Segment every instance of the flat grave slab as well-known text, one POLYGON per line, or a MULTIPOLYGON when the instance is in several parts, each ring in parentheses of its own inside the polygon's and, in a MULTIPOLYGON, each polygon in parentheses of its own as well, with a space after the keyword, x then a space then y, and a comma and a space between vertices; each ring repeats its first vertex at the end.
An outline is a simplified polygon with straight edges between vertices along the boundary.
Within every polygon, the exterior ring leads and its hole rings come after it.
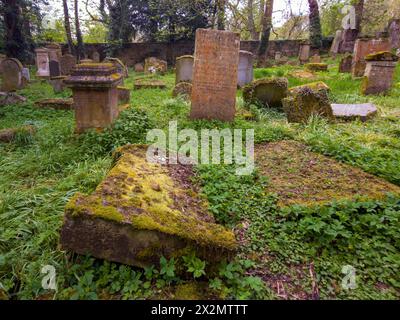
POLYGON ((166 83, 161 80, 147 79, 139 79, 141 80, 136 80, 134 83, 134 88, 135 90, 146 89, 166 89, 166 83))
POLYGON ((339 119, 346 120, 352 120, 359 119, 362 121, 366 121, 376 116, 378 111, 375 105, 371 103, 364 104, 331 104, 334 116, 339 119))
POLYGON ((222 259, 234 251, 237 247, 234 233, 215 223, 213 216, 208 212, 207 205, 198 195, 196 186, 191 183, 192 171, 191 166, 173 165, 169 166, 148 162, 146 158, 147 146, 129 145, 120 149, 116 152, 114 161, 115 165, 104 180, 91 195, 75 194, 66 207, 64 223, 61 233, 61 241, 62 247, 80 254, 90 254, 94 257, 140 267, 158 264, 161 256, 168 258, 180 256, 194 248, 199 257, 214 261, 222 259))
POLYGON ((279 195, 279 206, 303 205, 308 206, 329 203, 335 200, 351 200, 358 196, 368 199, 382 199, 388 193, 400 194, 400 187, 365 172, 360 169, 339 162, 323 155, 308 151, 308 147, 296 141, 282 141, 278 142, 261 144, 255 147, 256 163, 262 174, 268 177, 270 181, 267 191, 279 195))
POLYGON ((35 103, 36 107, 43 108, 45 108, 57 110, 74 110, 74 100, 71 98, 67 99, 59 98, 55 98, 53 99, 44 99, 39 101, 35 103))

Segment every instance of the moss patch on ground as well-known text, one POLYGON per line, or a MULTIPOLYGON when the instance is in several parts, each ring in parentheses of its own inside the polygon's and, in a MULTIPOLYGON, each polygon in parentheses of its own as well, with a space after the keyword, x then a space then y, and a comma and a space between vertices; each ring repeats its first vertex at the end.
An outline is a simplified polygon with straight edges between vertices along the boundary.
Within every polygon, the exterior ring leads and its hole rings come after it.
POLYGON ((281 142, 263 144, 256 146, 256 162, 262 174, 270 178, 270 183, 267 191, 277 193, 279 197, 279 204, 282 206, 299 205, 313 205, 327 203, 337 200, 349 200, 358 197, 363 197, 367 199, 380 199, 385 197, 387 193, 391 193, 400 194, 400 188, 372 175, 366 173, 361 170, 339 162, 325 156, 308 151, 306 146, 295 141, 279 141, 281 142))

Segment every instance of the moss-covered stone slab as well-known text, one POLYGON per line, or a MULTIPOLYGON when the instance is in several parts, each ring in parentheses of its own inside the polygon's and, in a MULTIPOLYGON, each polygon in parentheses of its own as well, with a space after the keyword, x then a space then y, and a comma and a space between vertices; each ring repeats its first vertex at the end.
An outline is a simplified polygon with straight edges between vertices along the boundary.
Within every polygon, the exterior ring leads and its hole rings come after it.
POLYGON ((328 65, 324 63, 309 63, 305 65, 305 69, 312 72, 316 72, 318 71, 323 72, 328 70, 328 65))
POLYGON ((297 70, 290 73, 289 72, 289 76, 294 78, 303 79, 311 80, 316 79, 316 75, 313 73, 308 71, 302 70, 297 70))
POLYGON ((13 105, 26 102, 27 100, 26 98, 13 92, 0 92, 0 107, 8 105, 13 105))
POLYGON ((20 127, 16 128, 9 128, 0 130, 0 143, 8 143, 12 142, 18 138, 18 136, 23 137, 29 136, 33 136, 36 132, 36 128, 35 127, 30 125, 20 127))
POLYGON ((263 175, 267 176, 270 180, 267 192, 279 194, 279 205, 283 206, 300 205, 310 206, 327 203, 337 200, 349 200, 361 197, 368 199, 382 199, 389 193, 400 194, 400 187, 369 174, 361 170, 316 153, 308 151, 307 146, 295 141, 282 141, 278 142, 256 145, 255 152, 257 165, 263 175))
POLYGON ((166 89, 166 83, 161 80, 147 79, 143 79, 135 81, 134 85, 134 89, 136 90, 145 89, 166 89))
POLYGON ((182 81, 178 83, 177 84, 174 88, 172 95, 174 97, 182 96, 184 99, 190 100, 192 92, 193 85, 189 82, 182 82, 182 81))
POLYGON ((374 104, 370 103, 364 104, 332 104, 333 113, 336 119, 350 121, 358 119, 365 122, 375 117, 378 113, 378 109, 374 104))
POLYGON ((65 98, 56 98, 52 99, 45 99, 38 101, 35 103, 36 107, 41 108, 59 110, 74 110, 74 100, 71 98, 63 99, 65 98))
POLYGON ((290 123, 307 123, 311 116, 320 116, 326 118, 331 121, 335 120, 329 99, 329 95, 328 94, 330 90, 328 86, 323 82, 317 82, 291 88, 289 91, 289 96, 283 100, 283 109, 285 112, 290 123))
POLYGON ((257 103, 261 104, 266 107, 275 108, 282 108, 282 100, 287 97, 288 91, 288 81, 286 78, 278 77, 274 78, 265 78, 254 81, 243 88, 243 96, 244 100, 247 105, 257 103))
POLYGON ((62 248, 82 254, 90 254, 95 257, 140 267, 158 264, 161 256, 168 258, 187 254, 188 250, 195 250, 198 256, 213 261, 228 257, 237 247, 234 233, 215 223, 213 216, 208 211, 206 202, 198 195, 196 186, 191 183, 192 171, 191 166, 154 164, 146 161, 147 146, 126 146, 118 151, 115 156, 115 164, 105 179, 91 195, 76 194, 66 206, 64 223, 61 233, 62 248))

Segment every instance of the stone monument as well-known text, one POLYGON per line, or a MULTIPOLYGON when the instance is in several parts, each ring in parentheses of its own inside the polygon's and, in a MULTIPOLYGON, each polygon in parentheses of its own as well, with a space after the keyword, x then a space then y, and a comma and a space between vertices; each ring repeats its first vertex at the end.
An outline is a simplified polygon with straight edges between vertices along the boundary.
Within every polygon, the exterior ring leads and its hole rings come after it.
POLYGON ((254 77, 254 61, 253 54, 250 52, 241 50, 239 53, 238 77, 238 87, 242 87, 252 82, 254 77))

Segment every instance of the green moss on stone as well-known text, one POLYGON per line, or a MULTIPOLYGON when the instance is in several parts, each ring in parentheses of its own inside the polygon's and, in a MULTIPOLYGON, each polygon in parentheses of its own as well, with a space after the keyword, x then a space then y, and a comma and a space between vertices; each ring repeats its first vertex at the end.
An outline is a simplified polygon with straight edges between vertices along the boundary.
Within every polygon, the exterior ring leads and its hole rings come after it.
POLYGON ((327 71, 328 69, 328 65, 324 63, 309 63, 305 65, 305 69, 309 71, 327 71))

